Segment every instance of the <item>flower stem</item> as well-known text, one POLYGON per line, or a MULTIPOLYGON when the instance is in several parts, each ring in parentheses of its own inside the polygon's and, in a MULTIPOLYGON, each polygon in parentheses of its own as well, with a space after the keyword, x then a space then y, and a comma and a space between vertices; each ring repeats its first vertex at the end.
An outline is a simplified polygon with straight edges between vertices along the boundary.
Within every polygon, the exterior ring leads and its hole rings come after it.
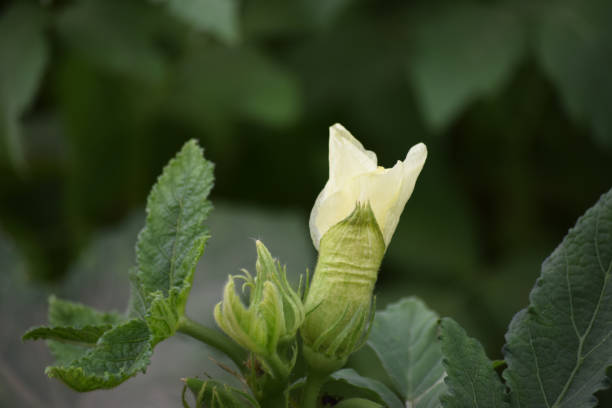
POLYGON ((318 397, 322 386, 325 382, 327 378, 327 374, 323 374, 315 372, 310 372, 307 378, 303 393, 303 401, 302 408, 317 408, 318 397))
POLYGON ((179 319, 177 331, 196 339, 226 354, 237 366, 241 371, 245 368, 244 363, 247 358, 247 352, 243 349, 227 336, 217 330, 203 325, 192 320, 185 316, 184 316, 179 319))

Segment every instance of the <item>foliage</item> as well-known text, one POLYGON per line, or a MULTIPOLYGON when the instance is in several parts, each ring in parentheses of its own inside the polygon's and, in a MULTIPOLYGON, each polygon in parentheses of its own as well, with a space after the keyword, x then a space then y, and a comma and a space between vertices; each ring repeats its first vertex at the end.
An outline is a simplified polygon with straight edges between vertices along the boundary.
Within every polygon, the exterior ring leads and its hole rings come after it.
MULTIPOLYGON (((530 297, 530 306, 516 314, 508 330, 503 381, 495 370, 502 363, 489 360, 481 344, 468 336, 463 328, 451 318, 441 318, 416 297, 405 298, 375 315, 367 345, 371 351, 368 369, 343 368, 334 372, 321 373, 310 368, 305 383, 295 362, 299 351, 294 341, 295 329, 269 353, 264 355, 256 351, 247 356, 237 345, 217 331, 189 320, 184 313, 195 266, 202 253, 208 234, 203 224, 211 208, 207 198, 212 186, 212 167, 195 141, 189 141, 165 169, 149 196, 146 225, 139 235, 137 245, 137 267, 132 273, 132 299, 126 315, 99 312, 82 304, 50 298, 49 326, 30 329, 23 340, 47 339, 58 363, 46 369, 47 376, 59 379, 77 391, 115 387, 148 366, 155 345, 179 331, 213 346, 231 357, 239 371, 235 373, 249 389, 239 389, 215 380, 185 379, 185 389, 191 391, 198 406, 240 407, 288 407, 289 401, 307 408, 322 406, 328 401, 337 401, 342 406, 376 406, 426 408, 453 407, 595 407, 594 393, 607 385, 606 370, 612 363, 609 358, 611 310, 608 282, 612 261, 609 249, 612 235, 612 190, 604 195, 577 223, 542 266, 542 273, 530 297), (316 393, 317 399, 308 398, 314 388, 316 393), (382 373, 370 367, 382 366, 382 373)), ((258 278, 266 284, 279 283, 275 290, 287 291, 297 301, 280 265, 258 240, 258 266, 255 278, 245 272, 247 285, 256 291, 258 278)), ((269 310, 262 310, 261 318, 268 318, 269 310)), ((184 395, 183 405, 190 406, 184 395)))

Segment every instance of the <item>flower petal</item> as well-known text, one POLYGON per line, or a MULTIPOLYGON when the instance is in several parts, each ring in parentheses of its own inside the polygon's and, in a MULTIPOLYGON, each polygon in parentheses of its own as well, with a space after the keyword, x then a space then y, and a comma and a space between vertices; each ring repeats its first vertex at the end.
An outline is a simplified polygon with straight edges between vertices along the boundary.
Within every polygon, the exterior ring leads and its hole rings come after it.
POLYGON ((386 245, 388 246, 396 228, 404 208, 413 191, 417 179, 424 165, 427 155, 427 148, 423 143, 419 143, 411 148, 402 164, 402 178, 401 187, 398 198, 394 205, 390 207, 386 216, 385 223, 381 226, 386 245))
POLYGON ((377 166, 377 158, 374 152, 366 150, 360 142, 356 139, 340 124, 334 124, 330 129, 329 154, 329 163, 330 169, 329 180, 335 189, 343 187, 347 181, 359 174, 375 170, 377 166))

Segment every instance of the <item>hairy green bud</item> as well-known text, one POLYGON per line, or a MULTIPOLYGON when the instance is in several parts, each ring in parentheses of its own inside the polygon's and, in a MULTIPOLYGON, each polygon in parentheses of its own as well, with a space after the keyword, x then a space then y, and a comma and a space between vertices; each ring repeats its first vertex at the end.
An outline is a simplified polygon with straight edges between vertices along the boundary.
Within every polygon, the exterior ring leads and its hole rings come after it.
POLYGON ((385 252, 385 241, 369 203, 363 204, 358 203, 349 216, 329 229, 323 236, 320 242, 318 263, 305 301, 306 317, 301 329, 304 347, 304 354, 310 366, 318 371, 330 372, 343 366, 348 356, 362 344, 372 313, 372 295, 379 267, 385 252))
POLYGON ((256 242, 258 257, 256 264, 257 275, 253 277, 248 271, 243 270, 244 275, 236 276, 230 276, 224 290, 222 301, 216 305, 214 312, 215 319, 220 328, 229 336, 244 348, 260 356, 264 362, 270 357, 277 358, 277 348, 294 340, 298 329, 304 318, 304 307, 297 292, 293 290, 287 280, 285 268, 281 267, 279 262, 273 258, 267 249, 261 242, 256 242), (236 290, 236 279, 243 279, 242 290, 249 289, 249 296, 248 307, 245 306, 236 290))

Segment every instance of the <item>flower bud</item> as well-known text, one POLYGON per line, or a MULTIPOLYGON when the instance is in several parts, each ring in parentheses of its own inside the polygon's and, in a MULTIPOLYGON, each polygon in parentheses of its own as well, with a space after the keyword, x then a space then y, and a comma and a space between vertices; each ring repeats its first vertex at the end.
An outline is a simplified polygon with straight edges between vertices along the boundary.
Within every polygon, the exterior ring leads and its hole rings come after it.
POLYGON ((410 197, 427 156, 427 148, 421 143, 411 147, 404 161, 398 161, 392 168, 386 169, 378 165, 376 154, 368 150, 343 127, 337 124, 330 128, 329 151, 329 180, 317 198, 310 215, 310 230, 314 245, 319 251, 319 258, 305 302, 306 318, 301 329, 304 346, 304 354, 311 368, 323 372, 330 372, 343 366, 347 358, 367 336, 365 329, 371 316, 372 293, 381 261, 385 251, 390 242, 404 207, 410 197))
POLYGON ((304 310, 299 295, 292 289, 287 280, 285 271, 260 241, 256 241, 258 256, 256 264, 257 274, 254 278, 244 269, 244 276, 230 276, 224 290, 223 300, 216 305, 214 312, 215 319, 220 328, 229 336, 244 348, 261 356, 276 356, 278 346, 293 340, 299 327, 304 319, 304 310), (235 279, 244 279, 242 289, 250 288, 248 307, 245 306, 236 291, 235 286, 235 279))
POLYGON ((329 229, 320 241, 319 256, 313 279, 309 288, 305 303, 306 317, 301 329, 305 357, 311 367, 323 372, 330 372, 343 366, 348 356, 361 345, 371 314, 372 293, 377 277, 377 273, 385 251, 385 242, 370 205, 357 203, 352 213, 346 218, 329 229))

